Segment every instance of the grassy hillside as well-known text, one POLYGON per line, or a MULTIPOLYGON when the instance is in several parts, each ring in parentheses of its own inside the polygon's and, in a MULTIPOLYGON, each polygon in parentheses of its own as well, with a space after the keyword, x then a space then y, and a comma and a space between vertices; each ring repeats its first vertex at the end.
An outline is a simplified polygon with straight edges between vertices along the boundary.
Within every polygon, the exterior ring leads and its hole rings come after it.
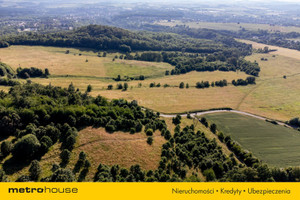
MULTIPOLYGON (((86 178, 86 181, 93 181, 93 177, 95 174, 100 163, 110 166, 118 164, 120 167, 129 168, 134 164, 139 164, 143 170, 154 170, 158 167, 160 159, 162 145, 167 141, 164 138, 160 136, 160 133, 156 132, 154 137, 154 141, 152 145, 146 144, 147 136, 143 133, 139 133, 132 135, 128 133, 121 132, 117 132, 110 134, 102 128, 95 128, 89 127, 79 132, 77 142, 74 147, 70 161, 66 167, 67 168, 73 169, 78 159, 80 152, 83 151, 87 154, 87 158, 90 162, 91 166, 86 178)), ((49 176, 51 173, 52 164, 60 164, 61 160, 59 156, 61 152, 60 145, 56 144, 49 152, 42 157, 40 161, 43 171, 43 176, 49 176)), ((14 180, 22 174, 28 174, 29 165, 18 172, 10 176, 10 180, 14 180)))
POLYGON ((65 48, 34 46, 10 46, 12 47, 0 49, 0 58, 8 64, 14 69, 20 67, 36 67, 42 69, 49 68, 51 75, 72 75, 76 76, 106 77, 114 78, 119 74, 123 76, 127 75, 128 76, 143 74, 145 76, 163 76, 166 70, 170 70, 174 67, 166 63, 154 63, 141 61, 117 60, 112 63, 112 59, 119 54, 111 53, 106 57, 98 57, 98 52, 95 52, 89 49, 84 50, 69 48, 65 48), (69 54, 64 53, 69 50, 69 54))
POLYGON ((300 140, 300 136, 299 131, 273 124, 257 119, 247 116, 241 115, 234 113, 218 113, 214 114, 210 114, 204 115, 208 120, 216 124, 218 128, 218 130, 222 131, 225 135, 230 135, 232 139, 238 142, 244 149, 248 150, 264 162, 272 166, 282 167, 293 166, 299 166, 300 164, 299 160, 300 152, 300 148, 299 144, 300 140))
MULTIPOLYGON (((252 89, 245 87, 238 88, 245 94, 238 108, 241 110, 254 113, 272 118, 279 119, 285 121, 295 116, 298 116, 300 111, 300 92, 299 94, 300 89, 299 84, 294 84, 299 81, 300 75, 300 57, 299 51, 276 47, 269 47, 272 49, 277 49, 279 50, 268 54, 256 54, 246 57, 247 60, 252 61, 257 61, 261 68, 260 76, 257 80, 257 85, 252 89), (261 60, 261 58, 265 58, 268 60, 261 60), (282 77, 286 76, 286 78, 282 77)), ((254 48, 262 48, 264 44, 255 44, 254 48)))

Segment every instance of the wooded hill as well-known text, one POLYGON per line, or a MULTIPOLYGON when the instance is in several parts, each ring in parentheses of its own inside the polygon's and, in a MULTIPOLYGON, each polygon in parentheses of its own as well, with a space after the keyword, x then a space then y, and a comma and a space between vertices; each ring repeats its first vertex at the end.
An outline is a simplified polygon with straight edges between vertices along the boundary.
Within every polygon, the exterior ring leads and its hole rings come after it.
POLYGON ((244 43, 238 42, 233 38, 227 35, 223 35, 216 31, 204 29, 193 29, 183 26, 165 30, 170 31, 174 33, 161 32, 163 33, 145 32, 134 32, 119 28, 99 25, 89 25, 73 31, 46 34, 32 33, 7 36, 2 39, 2 47, 6 47, 10 45, 33 45, 52 46, 65 47, 90 48, 99 51, 116 51, 128 54, 124 59, 132 59, 161 62, 167 62, 176 67, 170 74, 180 74, 195 70, 200 71, 212 71, 216 70, 227 71, 232 71, 241 70, 251 75, 258 76, 260 69, 256 63, 246 62, 243 57, 252 53, 252 46, 244 43), (129 52, 136 52, 138 51, 160 51, 169 52, 162 55, 149 53, 147 58, 130 56, 129 52), (162 58, 157 60, 157 55, 162 58), (151 59, 148 58, 151 54, 151 59))
MULTIPOLYGON (((229 41, 225 41, 225 36, 222 35, 212 30, 197 30, 197 38, 187 37, 186 35, 182 36, 186 29, 178 33, 180 34, 168 33, 138 32, 134 32, 119 28, 99 25, 90 25, 76 29, 78 30, 46 34, 33 33, 33 32, 16 35, 6 36, 0 40, 1 47, 6 47, 9 45, 41 45, 48 46, 71 47, 76 47, 91 48, 97 50, 111 50, 127 52, 134 51, 180 51, 202 53, 212 53, 221 51, 230 48, 237 48, 237 44, 241 45, 242 43, 238 43, 226 36, 229 41)), ((247 49, 244 43, 243 47, 247 52, 242 55, 251 53, 251 45, 247 45, 247 49)))

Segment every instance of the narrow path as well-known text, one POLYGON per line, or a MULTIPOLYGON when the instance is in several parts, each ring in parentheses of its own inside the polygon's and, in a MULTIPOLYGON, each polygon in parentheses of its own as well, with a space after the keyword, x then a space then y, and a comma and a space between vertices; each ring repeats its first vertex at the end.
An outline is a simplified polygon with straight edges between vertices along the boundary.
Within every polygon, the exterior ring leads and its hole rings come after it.
MULTIPOLYGON (((228 112, 241 114, 244 115, 249 116, 262 120, 267 120, 268 118, 261 116, 249 113, 243 111, 233 110, 226 110, 222 109, 224 110, 218 110, 206 111, 200 112, 190 113, 191 117, 199 116, 207 114, 216 113, 228 112)), ((160 114, 161 117, 171 118, 172 117, 176 117, 176 114, 169 114, 171 115, 165 114, 160 114)), ((286 126, 292 128, 294 128, 293 127, 286 124, 282 122, 274 120, 279 125, 286 126)), ((180 114, 180 116, 185 117, 187 117, 187 114, 180 114)))
POLYGON ((262 82, 261 83, 257 85, 248 92, 245 94, 245 95, 238 104, 236 108, 237 109, 239 109, 241 105, 249 95, 259 87, 265 83, 264 81, 262 82))
MULTIPOLYGON (((241 105, 249 95, 262 85, 268 81, 276 79, 284 78, 282 77, 274 77, 272 78, 268 78, 259 80, 261 81, 261 83, 257 85, 248 92, 245 95, 238 104, 236 108, 237 110, 239 109, 241 105)), ((287 79, 289 77, 297 76, 300 75, 300 73, 294 73, 296 74, 286 75, 287 79)))

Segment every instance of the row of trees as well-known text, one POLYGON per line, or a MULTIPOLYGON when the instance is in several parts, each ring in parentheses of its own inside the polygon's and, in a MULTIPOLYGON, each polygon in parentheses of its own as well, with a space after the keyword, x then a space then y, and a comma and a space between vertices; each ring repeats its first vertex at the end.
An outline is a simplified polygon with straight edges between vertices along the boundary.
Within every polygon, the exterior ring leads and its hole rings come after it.
POLYGON ((48 77, 50 74, 49 70, 47 67, 44 71, 40 69, 34 67, 28 68, 23 68, 19 67, 18 69, 17 67, 17 76, 20 78, 26 79, 31 77, 33 78, 40 77, 44 78, 42 77, 48 77))
MULTIPOLYGON (((17 68, 16 72, 14 72, 10 66, 4 63, 0 62, 0 77, 6 76, 8 79, 17 78, 15 77, 26 79, 31 77, 35 78, 36 77, 48 77, 50 74, 49 69, 47 68, 44 70, 33 67, 29 68, 20 68, 22 67, 17 68)), ((8 85, 12 86, 11 84, 8 85)), ((3 85, 5 85, 4 82, 3 85)))
POLYGON ((235 86, 245 86, 249 84, 256 84, 255 80, 257 79, 254 77, 247 77, 245 80, 241 79, 236 80, 232 80, 232 84, 235 86))
MULTIPOLYGON (((243 31, 235 32, 231 32, 230 35, 239 38, 247 39, 261 43, 271 45, 283 47, 287 48, 292 49, 300 50, 300 42, 294 38, 300 38, 300 34, 296 32, 291 32, 287 33, 283 32, 270 32, 266 30, 251 31, 249 30, 241 30, 243 31)), ((261 50, 262 53, 266 53, 270 51, 270 50, 265 48, 261 50)))
POLYGON ((119 75, 115 78, 112 79, 115 81, 128 81, 137 80, 141 80, 141 81, 145 80, 145 76, 144 75, 140 75, 135 77, 124 76, 122 79, 121 75, 119 75))
MULTIPOLYGON (((209 88, 210 86, 213 87, 224 87, 228 85, 227 80, 223 79, 224 80, 221 80, 213 82, 205 81, 197 82, 195 87, 200 89, 201 88, 209 88)), ((232 80, 232 84, 235 86, 244 86, 250 84, 255 84, 255 77, 247 77, 245 80, 241 79, 236 80, 232 80)), ((124 84, 119 83, 116 87, 119 90, 121 90, 125 91, 129 88, 128 83, 122 83, 124 84)), ((181 89, 186 88, 188 89, 191 86, 187 83, 181 82, 178 87, 181 89)), ((150 88, 159 87, 163 86, 160 83, 151 82, 149 85, 150 88)), ((113 85, 109 84, 107 88, 108 90, 112 90, 113 89, 113 85)), ((168 87, 172 87, 168 84, 164 84, 163 87, 165 88, 168 87)), ((141 83, 140 82, 139 87, 141 87, 141 83)))

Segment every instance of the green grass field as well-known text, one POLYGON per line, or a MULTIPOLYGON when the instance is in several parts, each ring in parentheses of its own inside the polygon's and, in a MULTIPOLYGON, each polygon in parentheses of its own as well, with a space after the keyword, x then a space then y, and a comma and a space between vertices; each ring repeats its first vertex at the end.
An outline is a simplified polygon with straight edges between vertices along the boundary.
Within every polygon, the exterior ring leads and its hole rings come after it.
POLYGON ((300 159, 299 161, 300 153, 300 132, 289 128, 278 125, 272 124, 259 119, 234 113, 216 113, 214 114, 209 114, 205 115, 206 118, 217 125, 219 131, 221 131, 226 135, 230 135, 232 139, 238 142, 245 150, 249 150, 251 152, 265 163, 269 164, 271 166, 283 167, 294 166, 300 166, 300 159))

